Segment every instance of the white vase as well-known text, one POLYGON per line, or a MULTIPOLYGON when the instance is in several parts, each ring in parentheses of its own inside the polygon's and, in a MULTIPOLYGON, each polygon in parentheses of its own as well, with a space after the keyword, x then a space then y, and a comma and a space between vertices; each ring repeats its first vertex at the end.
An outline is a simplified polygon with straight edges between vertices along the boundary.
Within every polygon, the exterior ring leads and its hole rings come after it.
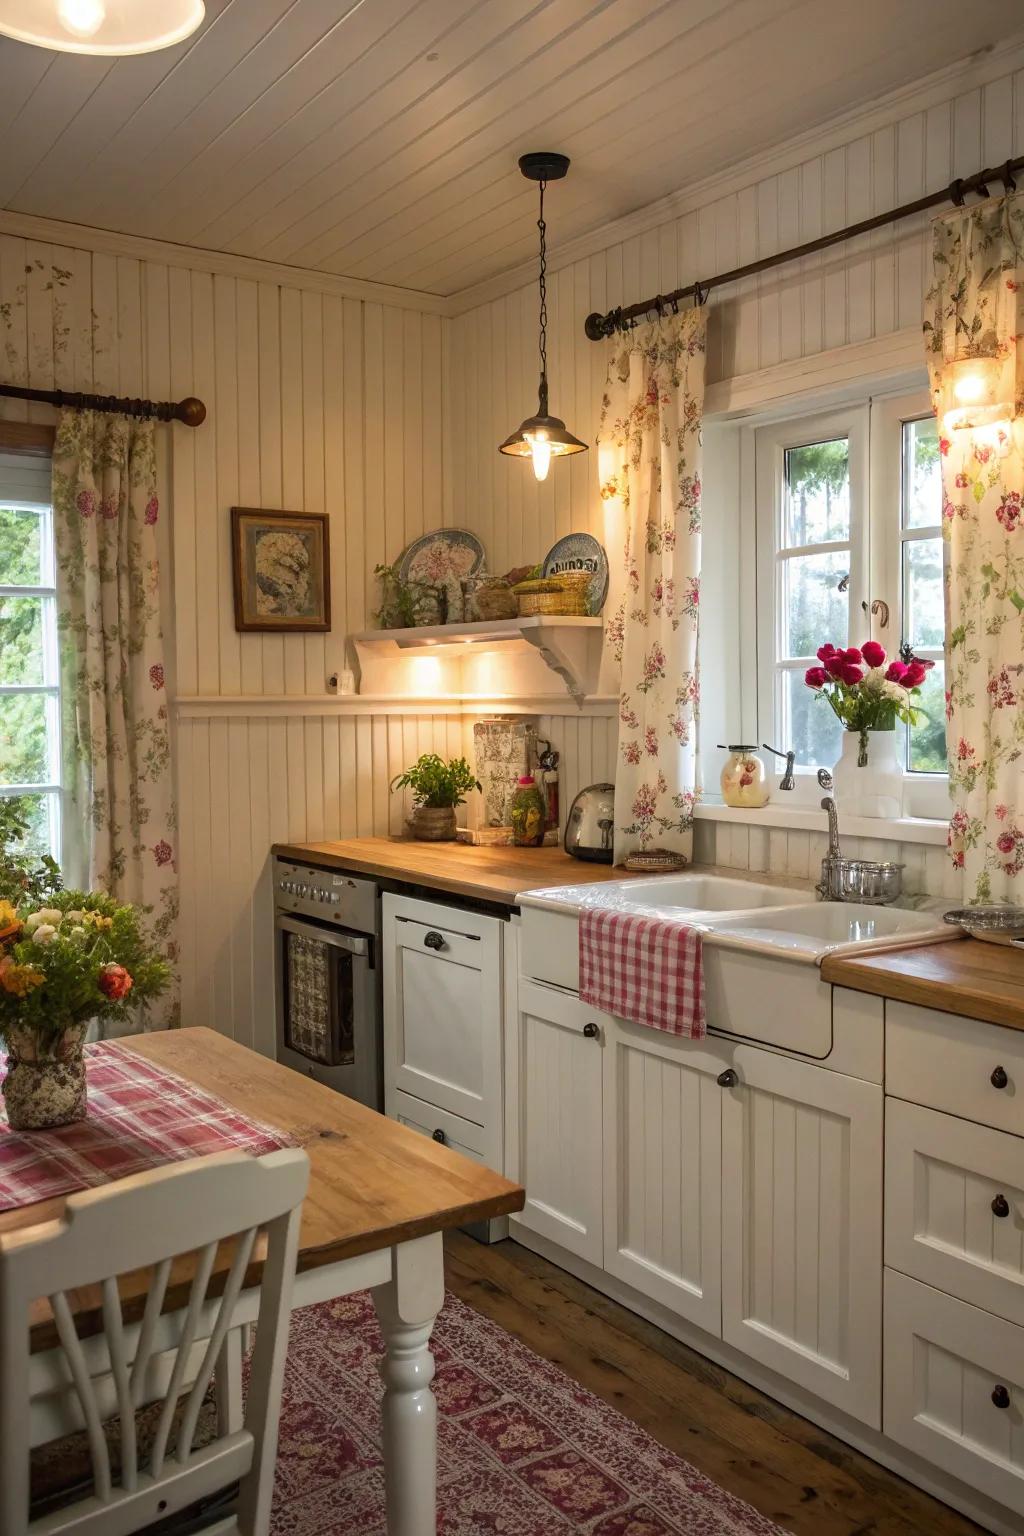
POLYGON ((836 804, 841 814, 877 818, 898 818, 902 813, 902 769, 899 759, 896 729, 866 732, 867 762, 861 763, 861 734, 855 730, 844 730, 842 752, 833 774, 836 804))

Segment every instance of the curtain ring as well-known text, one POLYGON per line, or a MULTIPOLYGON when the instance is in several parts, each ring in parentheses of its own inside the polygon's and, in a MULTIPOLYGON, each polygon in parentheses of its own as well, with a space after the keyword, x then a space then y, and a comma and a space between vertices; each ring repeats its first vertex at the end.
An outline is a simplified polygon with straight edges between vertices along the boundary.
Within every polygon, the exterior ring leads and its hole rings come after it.
POLYGON ((963 208, 965 201, 963 187, 963 180, 959 177, 949 184, 948 192, 948 196, 957 208, 963 208))
POLYGON ((981 182, 976 189, 979 197, 983 199, 988 199, 991 194, 987 182, 981 182))
POLYGON ((1009 158, 1003 168, 1000 174, 1000 178, 1003 184, 1004 192, 1008 194, 1015 191, 1017 184, 1012 172, 1012 162, 1009 158))
POLYGON ((679 301, 677 295, 673 294, 670 301, 672 306, 672 311, 674 315, 679 315, 679 301))
POLYGON ((699 281, 694 283, 694 297, 696 306, 701 307, 705 304, 710 290, 699 281))

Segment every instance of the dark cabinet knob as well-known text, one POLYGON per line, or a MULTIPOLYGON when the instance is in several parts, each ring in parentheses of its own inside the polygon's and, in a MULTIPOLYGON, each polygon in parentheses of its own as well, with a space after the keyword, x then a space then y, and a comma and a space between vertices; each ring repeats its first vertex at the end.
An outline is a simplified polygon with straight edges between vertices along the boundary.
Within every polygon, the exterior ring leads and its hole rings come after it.
POLYGON ((717 1076, 717 1081, 718 1085, 724 1088, 730 1088, 736 1086, 739 1082, 739 1077, 735 1070, 730 1068, 725 1070, 717 1076))
POLYGON ((425 935, 423 942, 425 946, 435 951, 439 951, 445 948, 446 942, 443 935, 439 932, 432 930, 425 935))
POLYGON ((439 1143, 444 1144, 446 1143, 446 1137, 445 1133, 442 1129, 438 1128, 432 1132, 432 1139, 439 1143))
POLYGON ((1008 1075, 1003 1067, 1000 1065, 994 1068, 991 1074, 990 1079, 992 1086, 998 1089, 1005 1089, 1008 1085, 1008 1075))
POLYGON ((586 1038, 591 1039, 599 1038, 600 1031, 598 1025, 593 1022, 587 1022, 583 1028, 583 1034, 586 1038))
POLYGON ((1007 1218, 1010 1212, 1010 1206, 1005 1196, 1001 1192, 992 1199, 991 1208, 995 1216, 999 1218, 1007 1218))
POLYGON ((991 1399, 994 1405, 1000 1409, 1006 1409, 1010 1407, 1010 1395, 1008 1390, 1005 1385, 999 1384, 993 1388, 991 1395, 991 1399))

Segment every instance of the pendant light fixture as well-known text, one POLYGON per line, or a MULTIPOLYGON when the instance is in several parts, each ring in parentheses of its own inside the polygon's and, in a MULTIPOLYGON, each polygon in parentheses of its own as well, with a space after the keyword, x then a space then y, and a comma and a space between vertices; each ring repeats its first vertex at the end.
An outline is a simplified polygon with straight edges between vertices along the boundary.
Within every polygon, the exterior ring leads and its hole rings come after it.
POLYGON ((205 14, 204 0, 0 0, 0 34, 54 51, 111 56, 123 56, 153 52, 185 40, 201 25, 205 14))
POLYGON ((564 178, 570 163, 568 156, 552 152, 524 154, 519 161, 519 168, 525 177, 539 183, 539 352, 540 370, 537 414, 526 419, 500 446, 499 451, 507 455, 531 458, 535 476, 539 482, 546 478, 552 458, 586 451, 587 446, 566 429, 564 421, 549 414, 547 366, 546 227, 544 216, 544 195, 548 182, 564 178))

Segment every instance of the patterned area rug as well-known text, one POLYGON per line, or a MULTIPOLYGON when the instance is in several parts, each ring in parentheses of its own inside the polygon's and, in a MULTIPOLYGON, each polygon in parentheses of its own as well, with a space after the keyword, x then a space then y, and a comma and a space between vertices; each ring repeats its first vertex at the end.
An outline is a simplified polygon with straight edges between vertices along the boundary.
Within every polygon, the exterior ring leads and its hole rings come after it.
MULTIPOLYGON (((434 1387, 439 1407, 439 1534, 453 1536, 781 1536, 781 1528, 707 1478, 489 1320, 449 1295, 435 1328, 432 1345, 437 1365, 434 1387)), ((385 1536, 383 1476, 378 1436, 381 1387, 376 1367, 383 1347, 371 1301, 365 1293, 298 1311, 293 1315, 271 1536, 385 1536)))

